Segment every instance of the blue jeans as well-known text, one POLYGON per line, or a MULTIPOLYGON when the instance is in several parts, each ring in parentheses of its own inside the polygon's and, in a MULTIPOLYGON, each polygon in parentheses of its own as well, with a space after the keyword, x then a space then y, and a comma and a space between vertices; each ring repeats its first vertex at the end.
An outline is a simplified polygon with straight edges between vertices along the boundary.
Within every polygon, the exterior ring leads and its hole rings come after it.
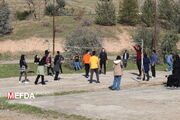
POLYGON ((172 71, 173 67, 173 63, 172 62, 168 62, 168 70, 171 71, 172 71))
POLYGON ((122 76, 114 76, 114 80, 112 88, 114 90, 120 90, 121 77, 122 76))
POLYGON ((76 70, 80 70, 81 69, 80 62, 74 62, 75 68, 76 70))

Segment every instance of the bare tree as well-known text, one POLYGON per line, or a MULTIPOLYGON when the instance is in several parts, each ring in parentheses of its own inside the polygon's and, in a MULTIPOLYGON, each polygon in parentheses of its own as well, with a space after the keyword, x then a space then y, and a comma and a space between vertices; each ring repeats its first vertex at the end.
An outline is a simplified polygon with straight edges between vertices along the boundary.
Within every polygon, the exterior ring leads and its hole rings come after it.
POLYGON ((29 8, 29 9, 33 15, 35 19, 37 19, 36 10, 35 4, 34 0, 25 0, 29 8))

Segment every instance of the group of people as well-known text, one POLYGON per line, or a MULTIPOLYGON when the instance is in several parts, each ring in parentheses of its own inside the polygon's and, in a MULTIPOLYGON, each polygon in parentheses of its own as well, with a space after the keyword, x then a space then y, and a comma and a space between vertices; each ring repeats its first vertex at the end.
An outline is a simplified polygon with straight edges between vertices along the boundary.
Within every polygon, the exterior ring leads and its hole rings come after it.
MULTIPOLYGON (((37 54, 34 58, 34 63, 37 64, 37 75, 36 79, 34 83, 36 84, 34 85, 37 85, 40 77, 41 77, 41 84, 44 85, 45 85, 44 77, 45 75, 45 67, 47 67, 47 74, 53 76, 54 74, 54 80, 59 80, 60 78, 58 77, 60 72, 63 73, 62 68, 62 64, 64 60, 64 58, 60 53, 58 50, 57 53, 54 59, 54 67, 53 65, 51 55, 49 51, 47 50, 46 50, 43 57, 41 59, 37 54)), ((28 66, 25 59, 25 55, 21 55, 20 62, 19 61, 20 67, 20 73, 19 82, 25 82, 25 83, 29 81, 27 78, 28 66), (23 75, 24 73, 25 79, 26 80, 22 81, 21 79, 23 75)))
POLYGON ((153 50, 151 55, 150 56, 149 58, 148 56, 145 52, 143 55, 143 62, 142 59, 142 49, 140 45, 136 45, 138 46, 134 46, 134 48, 137 53, 136 59, 137 69, 138 67, 139 72, 138 76, 142 76, 142 72, 144 72, 143 79, 144 80, 145 80, 149 81, 150 77, 149 73, 150 69, 150 65, 151 66, 152 78, 155 78, 156 76, 156 66, 158 58, 157 53, 156 55, 156 50, 153 50))
MULTIPOLYGON (((46 50, 43 57, 41 59, 36 54, 34 61, 35 64, 37 64, 37 75, 36 79, 34 83, 37 85, 40 77, 41 77, 41 84, 44 85, 45 83, 44 79, 45 73, 45 67, 47 67, 47 74, 50 75, 54 76, 54 80, 60 80, 59 76, 60 72, 63 73, 62 68, 62 63, 64 62, 64 58, 60 53, 58 50, 57 53, 54 59, 54 63, 52 63, 51 53, 47 50, 46 50)), ((106 69, 108 61, 107 53, 106 52, 104 48, 103 47, 98 57, 96 50, 95 52, 93 50, 91 54, 89 50, 86 50, 86 53, 83 55, 82 60, 85 70, 85 77, 89 79, 89 74, 90 72, 90 76, 89 83, 94 83, 93 76, 95 72, 96 78, 97 80, 94 82, 99 83, 100 83, 99 74, 103 74, 102 73, 106 74, 106 69), (102 71, 103 67, 105 69, 102 71)), ((144 73, 143 76, 143 80, 149 81, 150 77, 149 72, 151 67, 152 74, 152 78, 156 78, 156 66, 158 58, 158 57, 155 50, 153 50, 151 55, 148 56, 145 52, 142 57, 142 48, 138 45, 133 47, 135 49, 137 53, 136 60, 137 67, 139 71, 139 72, 138 76, 142 76, 142 72, 144 73)), ((112 90, 120 90, 120 86, 121 80, 123 73, 123 68, 126 68, 128 65, 129 54, 126 49, 123 54, 121 60, 121 56, 117 56, 115 61, 113 61, 114 75, 114 79, 113 83, 109 88, 112 90)), ((170 59, 172 63, 169 69, 172 65, 173 74, 169 77, 167 78, 169 79, 168 86, 173 86, 172 81, 176 79, 176 87, 177 85, 177 78, 179 81, 180 65, 180 59, 178 55, 177 55, 173 57, 169 57, 166 59, 172 58, 170 59)), ((20 74, 19 81, 21 82, 22 75, 24 74, 25 76, 25 82, 28 82, 27 76, 27 72, 28 66, 25 59, 25 55, 22 55, 20 61, 20 74)), ((77 70, 83 69, 82 68, 80 64, 81 60, 79 55, 77 53, 74 57, 74 69, 77 70)), ((178 84, 180 87, 180 82, 178 84)))

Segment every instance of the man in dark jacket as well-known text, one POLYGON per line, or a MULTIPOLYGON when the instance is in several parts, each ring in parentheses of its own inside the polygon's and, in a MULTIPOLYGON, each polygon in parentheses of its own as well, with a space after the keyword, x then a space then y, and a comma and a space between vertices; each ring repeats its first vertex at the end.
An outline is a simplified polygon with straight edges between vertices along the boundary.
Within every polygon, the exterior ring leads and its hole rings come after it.
POLYGON ((57 51, 57 54, 54 59, 54 67, 55 75, 54 80, 59 80, 58 76, 59 76, 60 69, 62 69, 60 65, 61 65, 64 59, 62 55, 61 56, 59 51, 57 51))
POLYGON ((101 74, 102 70, 102 66, 104 66, 104 74, 106 74, 106 65, 108 58, 107 57, 107 53, 106 53, 104 48, 103 47, 99 56, 100 62, 100 69, 99 73, 101 74))
POLYGON ((129 54, 126 49, 125 52, 123 54, 123 65, 126 69, 128 63, 129 55, 129 54))

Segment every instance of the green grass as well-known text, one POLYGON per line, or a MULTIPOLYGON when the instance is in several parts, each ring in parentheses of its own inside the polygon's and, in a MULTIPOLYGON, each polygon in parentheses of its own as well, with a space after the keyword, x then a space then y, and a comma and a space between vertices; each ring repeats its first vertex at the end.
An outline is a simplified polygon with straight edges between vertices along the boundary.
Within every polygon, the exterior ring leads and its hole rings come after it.
POLYGON ((14 111, 25 114, 29 114, 44 118, 48 118, 63 119, 65 118, 65 120, 91 120, 90 118, 87 118, 83 116, 77 115, 68 115, 63 113, 59 113, 55 111, 49 110, 44 110, 40 108, 33 106, 22 104, 12 104, 8 103, 8 102, 7 98, 0 98, 0 110, 7 110, 14 111))
MULTIPOLYGON (((0 65, 0 78, 16 77, 19 76, 19 65, 17 64, 3 64, 5 65, 0 65)), ((64 74, 69 74, 80 73, 84 73, 84 69, 77 71, 75 71, 71 68, 67 67, 67 64, 63 64, 63 70, 64 74)), ((129 60, 128 65, 128 67, 124 70, 137 70, 137 68, 135 62, 136 61, 129 60)), ((35 73, 28 74, 28 76, 32 76, 36 75, 36 71, 37 66, 36 65, 32 63, 28 63, 29 69, 29 70, 34 71, 35 71, 35 73)), ((113 62, 114 61, 110 60, 109 59, 107 67, 107 71, 113 71, 113 62)), ((164 71, 167 66, 168 65, 164 64, 162 65, 158 65, 156 66, 156 70, 160 71, 164 71)))
POLYGON ((50 94, 43 94, 35 95, 35 97, 39 97, 50 96, 60 96, 73 94, 77 94, 86 93, 90 91, 80 90, 82 91, 75 91, 61 92, 60 93, 58 92, 50 94))

